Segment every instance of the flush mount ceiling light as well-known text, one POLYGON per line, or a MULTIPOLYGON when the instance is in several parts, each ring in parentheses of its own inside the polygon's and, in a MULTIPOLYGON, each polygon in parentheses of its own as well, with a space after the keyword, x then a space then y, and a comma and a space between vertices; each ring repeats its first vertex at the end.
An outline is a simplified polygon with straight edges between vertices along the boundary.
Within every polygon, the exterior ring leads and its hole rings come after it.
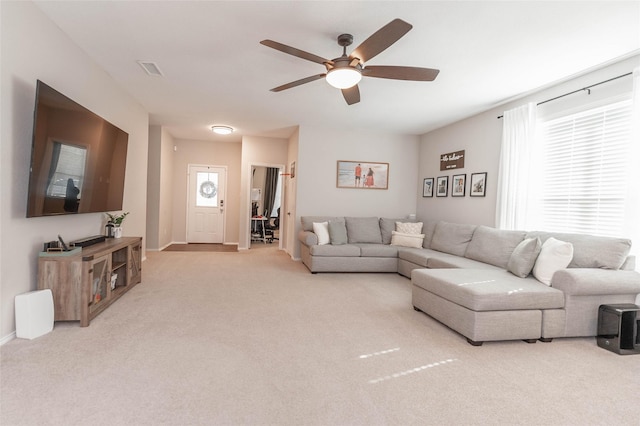
POLYGON ((222 135, 228 135, 232 133, 233 133, 234 129, 232 127, 219 125, 216 125, 211 127, 211 129, 214 133, 222 135))
POLYGON ((340 68, 336 67, 328 71, 326 75, 326 81, 332 86, 339 89, 345 89, 350 88, 356 85, 361 80, 362 76, 360 71, 347 65, 347 68, 340 68))

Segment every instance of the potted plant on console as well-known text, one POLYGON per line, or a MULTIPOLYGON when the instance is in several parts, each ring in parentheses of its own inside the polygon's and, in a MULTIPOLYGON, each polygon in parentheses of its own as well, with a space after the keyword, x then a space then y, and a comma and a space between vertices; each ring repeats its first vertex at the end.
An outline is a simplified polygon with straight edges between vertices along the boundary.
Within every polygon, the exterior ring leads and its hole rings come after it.
POLYGON ((122 228, 121 226, 125 218, 130 212, 126 212, 118 215, 116 215, 109 213, 105 213, 108 217, 108 221, 106 225, 106 236, 112 238, 120 238, 122 235, 122 228))

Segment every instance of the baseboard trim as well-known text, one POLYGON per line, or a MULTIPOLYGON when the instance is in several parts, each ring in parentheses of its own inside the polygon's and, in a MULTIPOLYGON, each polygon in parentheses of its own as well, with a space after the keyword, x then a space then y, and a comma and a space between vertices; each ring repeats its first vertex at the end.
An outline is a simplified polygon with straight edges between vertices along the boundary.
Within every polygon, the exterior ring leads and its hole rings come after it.
POLYGON ((0 346, 1 346, 16 338, 16 333, 14 330, 12 333, 8 335, 1 338, 0 341, 0 346))

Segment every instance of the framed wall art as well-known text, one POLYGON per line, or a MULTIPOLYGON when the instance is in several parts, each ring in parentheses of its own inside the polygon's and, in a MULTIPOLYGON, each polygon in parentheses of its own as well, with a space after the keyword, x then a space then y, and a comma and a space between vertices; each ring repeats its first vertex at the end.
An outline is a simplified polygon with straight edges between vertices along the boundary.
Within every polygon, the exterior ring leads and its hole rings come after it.
POLYGON ((425 178, 423 182, 423 197, 433 197, 434 178, 425 178))
POLYGON ((451 193, 452 197, 464 197, 465 195, 466 178, 466 174, 462 174, 458 175, 454 175, 452 178, 452 184, 451 193))
POLYGON ((337 161, 337 166, 336 187, 341 188, 374 189, 388 189, 389 163, 358 161, 337 161))
POLYGON ((470 183, 470 197, 484 197, 486 194, 486 188, 487 172, 481 173, 472 173, 470 183))
POLYGON ((449 177, 447 176, 442 176, 437 178, 436 191, 436 196, 439 197, 447 197, 448 193, 448 181, 449 177))

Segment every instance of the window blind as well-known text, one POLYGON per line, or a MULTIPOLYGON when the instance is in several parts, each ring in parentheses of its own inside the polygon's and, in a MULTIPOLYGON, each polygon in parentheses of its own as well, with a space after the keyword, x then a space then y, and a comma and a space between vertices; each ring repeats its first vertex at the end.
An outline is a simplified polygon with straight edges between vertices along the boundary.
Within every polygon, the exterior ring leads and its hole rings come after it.
POLYGON ((627 173, 631 126, 632 100, 625 100, 541 123, 539 129, 542 166, 538 205, 539 220, 541 228, 549 231, 583 233, 607 236, 621 236, 623 229, 627 188, 627 173))
POLYGON ((52 179, 47 189, 47 196, 64 198, 66 196, 68 179, 72 179, 76 187, 81 191, 84 178, 84 172, 86 160, 86 148, 57 142, 53 142, 56 146, 54 150, 54 158, 52 158, 52 166, 55 171, 52 179))

